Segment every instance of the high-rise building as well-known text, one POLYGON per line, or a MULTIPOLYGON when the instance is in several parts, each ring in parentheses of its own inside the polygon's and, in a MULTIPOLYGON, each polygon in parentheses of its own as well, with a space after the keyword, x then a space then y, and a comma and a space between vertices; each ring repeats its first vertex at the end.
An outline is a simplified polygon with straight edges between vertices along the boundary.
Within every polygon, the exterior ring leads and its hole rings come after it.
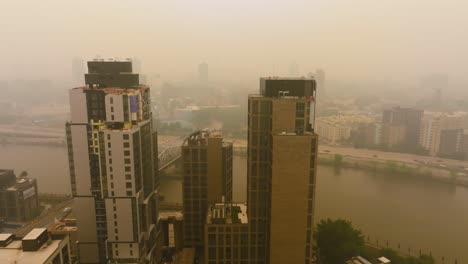
POLYGON ((326 76, 325 71, 322 69, 317 69, 314 76, 316 80, 318 89, 317 88, 319 97, 324 98, 322 97, 326 96, 326 90, 325 86, 326 76))
POLYGON ((231 202, 232 198, 232 143, 225 142, 219 132, 215 132, 203 130, 195 132, 184 141, 182 148, 183 172, 183 202, 184 224, 184 247, 191 247, 200 248, 203 246, 204 228, 208 206, 217 202, 224 198, 227 202, 231 202))
POLYGON ((300 77, 299 69, 299 65, 295 62, 292 62, 289 67, 289 76, 292 77, 300 77))
MULTIPOLYGON (((429 114, 424 117, 422 123, 420 131, 420 138, 419 142, 420 146, 429 151, 429 155, 437 155, 441 150, 446 154, 451 151, 448 150, 450 149, 454 150, 454 148, 446 146, 441 146, 444 144, 452 144, 452 140, 456 140, 454 136, 462 138, 463 132, 460 131, 444 132, 446 130, 455 130, 460 129, 460 130, 468 128, 466 120, 466 116, 457 114, 451 115, 437 113, 435 114, 429 114), (444 141, 442 143, 442 136, 444 141)), ((461 152, 461 146, 455 148, 459 148, 461 152)), ((452 145, 454 146, 458 144, 452 145)))
POLYGON ((442 93, 447 90, 449 83, 449 79, 448 75, 440 74, 432 74, 421 77, 420 85, 423 91, 428 93, 433 92, 433 106, 437 108, 441 106, 442 102, 442 93))
POLYGON ((36 179, 23 177, 17 178, 12 170, 4 170, 0 169, 0 220, 11 222, 25 222, 31 220, 40 213, 40 208, 38 198, 37 184, 36 179))
POLYGON ((83 59, 79 58, 74 58, 72 61, 72 85, 74 86, 78 86, 83 84, 85 71, 85 63, 83 59))
POLYGON ((459 128, 457 129, 446 129, 441 131, 440 138, 440 146, 438 154, 441 155, 448 157, 455 157, 460 154, 462 154, 463 142, 464 129, 459 128))
POLYGON ((314 79, 308 78, 260 78, 260 95, 249 95, 248 138, 248 190, 249 258, 253 263, 311 263, 313 259, 313 227, 318 137, 314 131, 316 83, 314 79))
POLYGON ((395 142, 391 139, 385 138, 385 134, 388 135, 395 135, 394 131, 404 130, 404 134, 402 137, 398 137, 399 143, 403 144, 410 149, 412 148, 416 148, 420 139, 420 134, 421 124, 424 113, 424 111, 419 109, 409 108, 393 107, 393 108, 384 110, 382 122, 384 126, 384 130, 389 129, 393 131, 384 132, 384 142, 395 142))
POLYGON ((66 125, 72 193, 74 200, 78 231, 77 241, 79 263, 154 263, 153 253, 157 236, 158 161, 157 156, 157 135, 153 128, 150 98, 150 87, 139 84, 138 74, 132 72, 132 61, 112 61, 97 60, 88 62, 88 72, 85 76, 86 86, 70 89, 71 119, 66 125))
POLYGON ((204 62, 198 65, 198 80, 202 83, 207 83, 208 81, 209 76, 208 75, 209 73, 208 64, 204 62))

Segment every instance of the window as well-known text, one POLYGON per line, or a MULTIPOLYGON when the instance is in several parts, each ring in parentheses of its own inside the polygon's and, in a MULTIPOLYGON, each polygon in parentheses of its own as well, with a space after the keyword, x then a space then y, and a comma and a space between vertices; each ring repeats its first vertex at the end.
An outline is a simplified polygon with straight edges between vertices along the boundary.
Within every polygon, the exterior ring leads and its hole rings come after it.
POLYGON ((132 161, 128 158, 125 158, 124 161, 125 164, 130 164, 131 162, 132 161))
POLYGON ((108 148, 111 148, 111 144, 112 143, 108 142, 108 148))
POLYGON ((125 168, 125 172, 130 172, 131 171, 131 167, 127 166, 125 168))
POLYGON ((128 142, 124 142, 124 148, 129 148, 130 147, 130 143, 128 142))
POLYGON ((108 154, 110 156, 112 156, 112 153, 109 149, 108 154))
POLYGON ((130 151, 129 150, 125 150, 124 153, 125 156, 130 156, 130 151))
POLYGON ((107 139, 110 140, 111 136, 110 134, 107 134, 107 139))
POLYGON ((109 159, 109 164, 112 164, 112 159, 109 159))
POLYGON ((132 196, 133 195, 132 191, 126 191, 127 196, 132 196))
POLYGON ((113 97, 110 97, 110 103, 113 104, 113 97))
POLYGON ((115 118, 114 115, 111 115, 111 119, 112 121, 116 119, 115 118))
POLYGON ((305 104, 301 102, 297 102, 299 103, 296 103, 296 117, 301 118, 305 117, 304 116, 305 108, 305 104))
POLYGON ((123 134, 123 139, 125 140, 129 140, 129 135, 127 134, 123 134))
POLYGON ((125 177, 125 179, 130 180, 131 180, 131 175, 130 174, 126 174, 125 177))
POLYGON ((113 111, 114 113, 114 107, 112 105, 110 109, 112 113, 113 111))
POLYGON ((207 159, 207 151, 206 149, 202 149, 201 151, 200 149, 200 160, 202 161, 206 161, 207 159))
POLYGON ((132 188, 132 183, 130 182, 126 182, 126 188, 132 188))

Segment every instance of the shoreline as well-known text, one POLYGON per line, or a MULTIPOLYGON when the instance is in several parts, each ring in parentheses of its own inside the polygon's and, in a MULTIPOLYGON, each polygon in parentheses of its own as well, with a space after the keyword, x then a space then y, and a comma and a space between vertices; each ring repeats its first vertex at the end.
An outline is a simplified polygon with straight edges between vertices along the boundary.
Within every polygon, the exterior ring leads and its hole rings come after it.
MULTIPOLYGON (((377 158, 371 158, 349 155, 338 153, 326 153, 322 151, 318 153, 318 164, 320 165, 338 168, 347 168, 365 170, 370 172, 389 173, 396 173, 413 177, 417 177, 454 185, 465 187, 468 187, 468 171, 458 169, 451 169, 447 167, 437 167, 430 163, 426 164, 396 160, 377 158), (336 155, 341 156, 340 161, 335 160, 336 155)), ((246 156, 246 146, 234 146, 234 155, 246 156)), ((326 148, 328 146, 322 146, 326 148)))

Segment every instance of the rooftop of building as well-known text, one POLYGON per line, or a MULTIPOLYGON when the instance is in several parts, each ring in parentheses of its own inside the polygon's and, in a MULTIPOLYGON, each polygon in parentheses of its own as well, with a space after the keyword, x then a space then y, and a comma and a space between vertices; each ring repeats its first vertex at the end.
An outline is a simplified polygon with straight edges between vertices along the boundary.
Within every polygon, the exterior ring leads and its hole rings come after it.
POLYGON ((15 183, 6 189, 8 191, 13 191, 22 190, 23 188, 27 188, 31 186, 36 180, 37 179, 27 178, 17 178, 15 183))
POLYGON ((317 118, 317 122, 328 123, 326 124, 335 125, 348 125, 363 124, 374 123, 375 119, 374 118, 364 114, 337 114, 339 115, 335 115, 320 117, 317 118))
MULTIPOLYGON (((215 130, 210 130, 206 129, 204 130, 200 130, 193 133, 184 140, 183 145, 184 146, 200 146, 207 145, 208 143, 208 139, 211 138, 218 138, 223 139, 223 135, 222 135, 221 131, 215 130)), ((222 140, 223 146, 232 146, 232 142, 222 140)))
MULTIPOLYGON (((28 239, 35 240, 32 238, 37 238, 39 232, 44 232, 43 228, 39 230, 34 229, 22 239, 20 238, 15 238, 4 245, 6 246, 0 246, 0 257, 1 263, 13 263, 20 264, 41 263, 45 263, 56 250, 60 247, 60 243, 65 239, 65 236, 52 236, 48 242, 43 244, 40 248, 34 251, 24 251, 23 248, 22 240, 28 239)), ((0 234, 0 241, 2 241, 1 238, 8 239, 12 234, 0 234)))
POLYGON ((316 80, 311 76, 292 77, 288 77, 272 76, 265 76, 267 77, 262 77, 259 79, 264 80, 316 80))
POLYGON ((247 209, 247 204, 239 204, 221 203, 217 203, 209 207, 207 214, 207 224, 248 224, 247 209))
POLYGON ((0 259, 6 263, 26 264, 35 263, 44 263, 59 247, 61 240, 53 240, 48 244, 44 244, 39 250, 35 251, 22 251, 22 242, 18 240, 15 240, 5 247, 0 247, 0 259))
POLYGON ((351 260, 346 261, 346 264, 373 264, 364 258, 360 256, 357 256, 350 259, 351 260))
POLYGON ((308 77, 264 77, 260 79, 260 94, 265 97, 274 98, 309 98, 313 101, 315 101, 316 83, 315 79, 308 77))
POLYGON ((76 231, 78 230, 76 224, 76 219, 70 218, 66 218, 59 222, 55 223, 55 225, 49 228, 49 231, 54 232, 54 231, 63 232, 71 232, 76 231))
POLYGON ((10 169, 0 169, 0 177, 7 175, 15 174, 14 173, 14 171, 10 169))
POLYGON ((317 134, 318 133, 307 131, 305 131, 301 134, 293 132, 280 132, 273 135, 277 136, 316 136, 317 134))
POLYGON ((180 211, 160 211, 159 214, 159 220, 167 220, 171 218, 175 219, 176 220, 183 220, 183 213, 180 211))
POLYGON ((131 87, 109 87, 101 88, 98 86, 93 85, 93 86, 89 85, 77 87, 73 88, 73 90, 77 89, 86 90, 97 90, 102 91, 107 94, 137 94, 146 90, 149 89, 149 86, 142 84, 139 85, 131 87))

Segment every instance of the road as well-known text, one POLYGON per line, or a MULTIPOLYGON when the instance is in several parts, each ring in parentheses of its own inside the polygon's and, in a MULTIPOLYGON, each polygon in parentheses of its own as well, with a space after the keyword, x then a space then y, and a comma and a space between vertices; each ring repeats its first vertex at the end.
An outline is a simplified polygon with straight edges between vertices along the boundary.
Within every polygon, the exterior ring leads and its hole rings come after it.
POLYGON ((64 208, 68 207, 73 208, 73 200, 67 200, 52 208, 45 214, 37 218, 24 226, 19 228, 14 232, 16 236, 20 237, 24 237, 28 233, 34 228, 46 228, 50 227, 55 224, 55 220, 61 220, 69 215, 72 210, 68 212, 64 212, 64 208))
POLYGON ((406 163, 419 164, 423 163, 429 165, 438 166, 442 165, 443 166, 451 167, 460 169, 464 169, 468 168, 468 161, 462 161, 450 159, 446 159, 437 157, 416 155, 410 154, 390 152, 385 152, 376 150, 360 149, 353 148, 349 147, 343 147, 324 145, 319 145, 319 153, 328 154, 338 154, 346 156, 351 156, 355 157, 364 158, 384 160, 389 160, 406 163))

